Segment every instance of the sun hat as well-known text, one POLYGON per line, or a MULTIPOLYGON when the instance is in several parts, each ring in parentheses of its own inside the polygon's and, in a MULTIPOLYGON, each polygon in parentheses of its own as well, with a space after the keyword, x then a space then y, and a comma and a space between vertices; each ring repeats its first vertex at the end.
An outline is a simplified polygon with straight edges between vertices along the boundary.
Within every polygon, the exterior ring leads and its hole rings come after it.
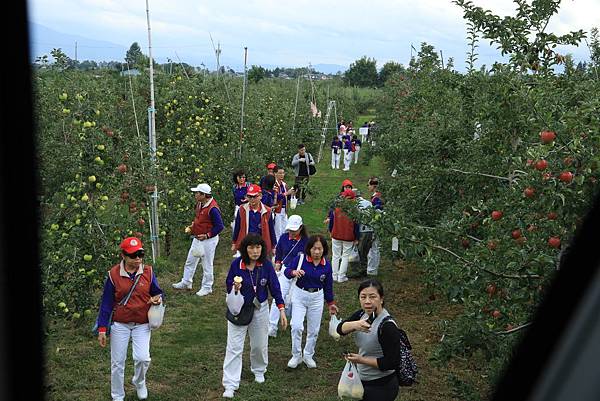
POLYGON ((292 230, 290 231, 295 231, 302 227, 303 223, 302 217, 298 215, 294 215, 290 216, 287 223, 285 227, 285 231, 292 230))
POLYGON ((200 192, 206 194, 211 194, 211 188, 208 184, 204 183, 202 183, 197 186, 189 189, 194 192, 200 192))
POLYGON ((125 253, 130 254, 131 254, 139 250, 143 250, 143 245, 140 239, 136 237, 127 237, 121 242, 119 246, 125 253))

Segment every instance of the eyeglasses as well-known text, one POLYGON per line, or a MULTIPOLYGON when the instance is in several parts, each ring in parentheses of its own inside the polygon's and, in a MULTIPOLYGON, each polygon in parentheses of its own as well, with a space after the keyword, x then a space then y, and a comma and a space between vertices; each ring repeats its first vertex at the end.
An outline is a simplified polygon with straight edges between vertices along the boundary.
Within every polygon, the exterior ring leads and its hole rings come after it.
POLYGON ((258 194, 256 195, 246 195, 247 198, 253 198, 251 199, 257 198, 261 195, 258 194))
POLYGON ((378 182, 369 182, 369 185, 376 185, 374 186, 378 185, 378 182))
POLYGON ((242 176, 238 176, 239 179, 244 179, 247 177, 244 175, 242 176))
POLYGON ((139 250, 131 254, 129 254, 125 252, 123 252, 125 256, 126 256, 132 259, 138 258, 143 258, 145 254, 144 250, 139 250))

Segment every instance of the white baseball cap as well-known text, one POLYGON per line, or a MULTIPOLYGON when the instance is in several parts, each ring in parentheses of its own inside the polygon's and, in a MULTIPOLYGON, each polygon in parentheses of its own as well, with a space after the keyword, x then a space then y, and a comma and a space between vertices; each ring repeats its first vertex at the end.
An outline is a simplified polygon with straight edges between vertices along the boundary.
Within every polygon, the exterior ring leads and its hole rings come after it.
POLYGON ((286 225, 285 228, 286 231, 291 230, 291 231, 295 231, 301 228, 302 227, 303 223, 302 217, 298 215, 293 215, 291 216, 290 216, 286 225))
POLYGON ((195 187, 191 188, 191 191, 196 192, 201 192, 205 194, 211 194, 211 188, 208 184, 204 183, 202 183, 195 187))

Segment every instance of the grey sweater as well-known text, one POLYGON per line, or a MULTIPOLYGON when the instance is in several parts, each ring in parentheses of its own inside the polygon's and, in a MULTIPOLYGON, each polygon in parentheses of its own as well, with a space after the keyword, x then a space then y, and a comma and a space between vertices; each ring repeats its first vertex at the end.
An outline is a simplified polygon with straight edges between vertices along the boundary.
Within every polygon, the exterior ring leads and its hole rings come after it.
MULTIPOLYGON (((295 173, 295 176, 299 176, 300 168, 300 156, 297 152, 297 154, 295 154, 292 161, 292 165, 294 169, 295 173)), ((305 159, 306 167, 308 173, 309 170, 309 165, 315 165, 315 163, 314 159, 310 153, 306 152, 304 157, 305 159)))

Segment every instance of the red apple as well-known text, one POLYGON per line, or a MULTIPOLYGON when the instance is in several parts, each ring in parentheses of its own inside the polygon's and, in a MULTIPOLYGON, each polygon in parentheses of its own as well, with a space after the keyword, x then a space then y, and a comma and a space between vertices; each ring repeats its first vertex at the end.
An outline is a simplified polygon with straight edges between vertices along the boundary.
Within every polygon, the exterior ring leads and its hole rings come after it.
POLYGON ((503 217, 503 213, 502 211, 498 211, 494 210, 491 214, 492 219, 496 221, 503 217))
POLYGON ((542 171, 546 169, 548 165, 547 161, 546 161, 542 159, 542 160, 537 161, 535 164, 535 169, 542 171))
POLYGON ((556 137, 556 134, 552 131, 543 131, 541 132, 540 133, 540 138, 542 142, 542 143, 546 144, 550 143, 554 141, 556 137))
POLYGON ((495 241, 491 240, 489 242, 488 240, 487 247, 488 249, 493 251, 494 250, 497 248, 497 243, 495 241))
POLYGON ((120 173, 124 173, 127 172, 127 165, 123 163, 119 164, 117 168, 120 173))
POLYGON ((543 172, 542 178, 545 182, 546 181, 552 178, 552 174, 548 172, 544 173, 543 172))
POLYGON ((547 218, 550 220, 556 220, 558 216, 557 213, 553 212, 549 212, 547 215, 547 218))
POLYGON ((468 239, 462 239, 461 242, 462 247, 466 249, 470 247, 470 243, 468 239))
POLYGON ((146 221, 142 218, 140 218, 139 220, 138 218, 138 223, 140 226, 144 226, 145 222, 146 221))
POLYGON ((492 317, 497 318, 501 316, 501 312, 497 310, 495 310, 491 313, 492 317))
POLYGON ((522 236, 521 236, 518 238, 514 240, 516 241, 518 245, 522 245, 527 241, 526 237, 522 236))
POLYGON ((526 167, 527 165, 528 167, 533 165, 533 160, 531 159, 527 159, 526 163, 526 167))
POLYGON ((143 237, 143 233, 142 233, 138 231, 137 230, 134 234, 134 236, 138 238, 142 238, 143 237))
POLYGON ((491 297, 496 292, 496 288, 495 284, 490 284, 486 287, 486 291, 491 297))
POLYGON ((560 248, 561 244, 561 241, 559 237, 550 237, 548 240, 548 244, 549 246, 557 249, 560 248))
POLYGON ((564 171, 559 174, 559 180, 566 183, 570 183, 572 181, 573 177, 573 173, 572 173, 569 171, 564 171))
POLYGON ((523 192, 525 197, 529 198, 533 198, 535 194, 535 189, 531 187, 527 187, 523 192))
POLYGON ((571 166, 571 165, 573 162, 573 158, 570 156, 563 158, 563 164, 564 162, 565 166, 571 166))
POLYGON ((517 230, 512 231, 511 235, 513 239, 517 239, 521 237, 522 235, 521 230, 519 229, 515 229, 517 230))

